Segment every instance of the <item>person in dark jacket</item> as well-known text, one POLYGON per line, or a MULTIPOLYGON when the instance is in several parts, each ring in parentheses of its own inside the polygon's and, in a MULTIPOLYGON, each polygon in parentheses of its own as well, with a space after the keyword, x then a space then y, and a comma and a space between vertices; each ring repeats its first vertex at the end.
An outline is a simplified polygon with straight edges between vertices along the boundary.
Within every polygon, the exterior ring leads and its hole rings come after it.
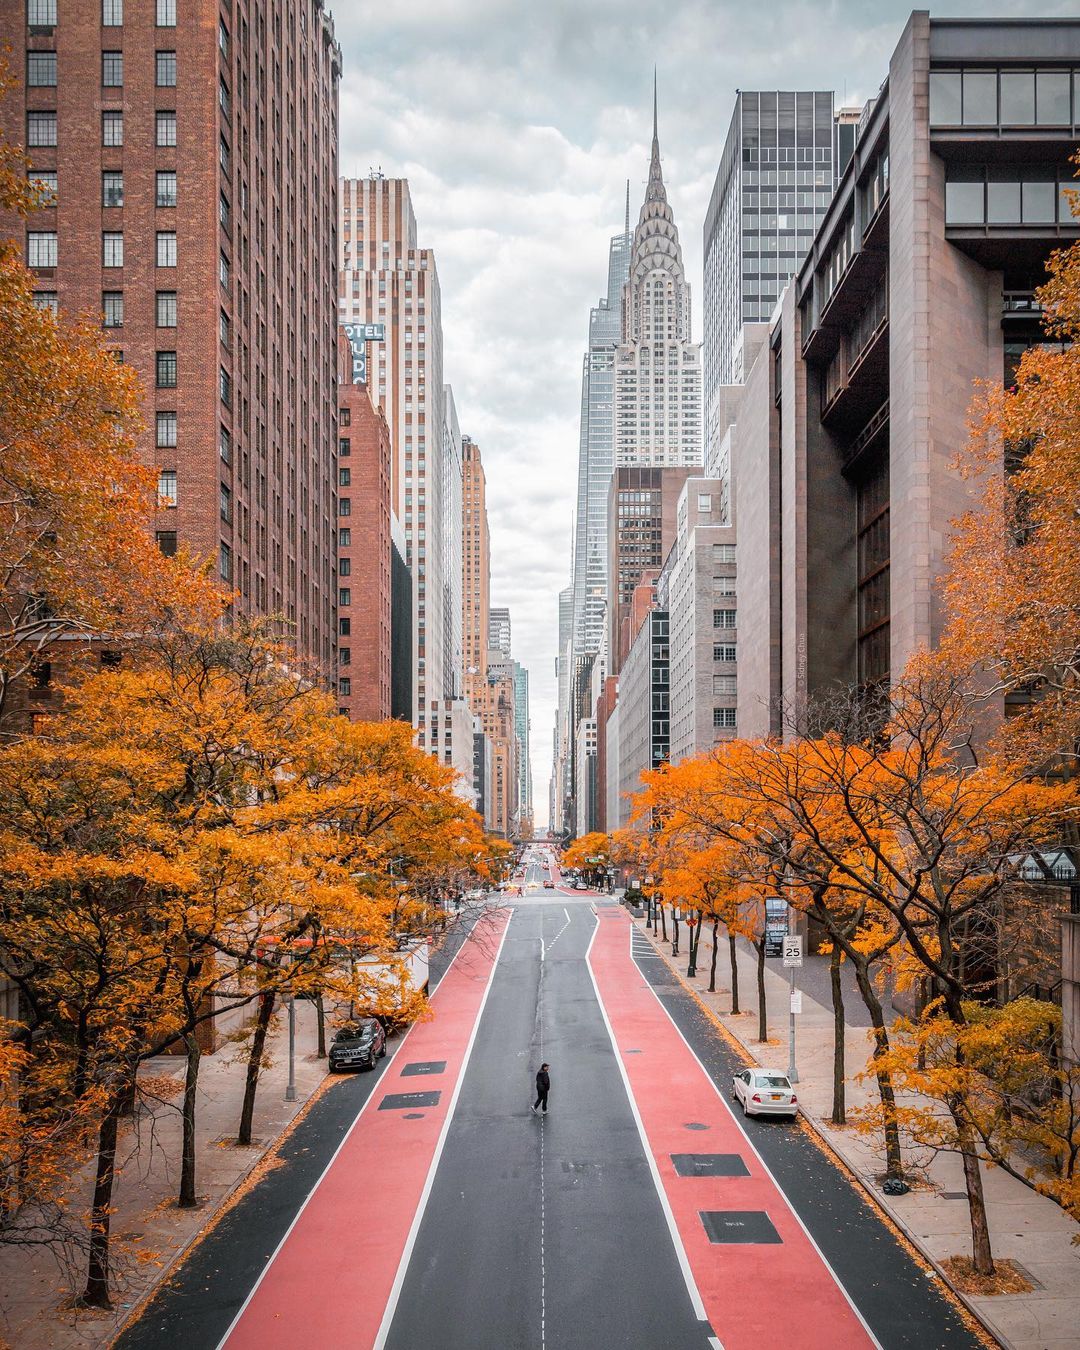
POLYGON ((546 1115, 547 1111, 547 1104, 550 1085, 549 1064, 543 1063, 536 1075, 537 1098, 531 1109, 534 1114, 541 1108, 546 1115))

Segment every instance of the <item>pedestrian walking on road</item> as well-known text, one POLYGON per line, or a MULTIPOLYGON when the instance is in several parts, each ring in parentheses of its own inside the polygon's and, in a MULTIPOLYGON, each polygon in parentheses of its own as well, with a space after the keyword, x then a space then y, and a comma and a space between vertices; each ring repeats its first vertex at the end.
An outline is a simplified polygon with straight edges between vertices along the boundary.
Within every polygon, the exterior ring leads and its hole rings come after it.
POLYGON ((531 1109, 535 1115, 541 1109, 545 1115, 548 1109, 547 1104, 550 1085, 549 1064, 543 1063, 536 1075, 537 1098, 531 1109))

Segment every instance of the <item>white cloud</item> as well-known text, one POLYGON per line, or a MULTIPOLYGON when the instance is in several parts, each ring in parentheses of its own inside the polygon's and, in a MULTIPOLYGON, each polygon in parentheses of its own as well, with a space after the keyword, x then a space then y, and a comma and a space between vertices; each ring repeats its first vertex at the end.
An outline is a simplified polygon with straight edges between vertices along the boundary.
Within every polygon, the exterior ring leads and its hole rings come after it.
MULTIPOLYGON (((695 329, 700 336, 702 224, 737 88, 833 88, 839 102, 860 103, 878 88, 910 8, 887 0, 779 0, 749 9, 732 0, 463 0, 331 0, 344 61, 341 101, 341 172, 356 177, 374 167, 410 178, 422 246, 434 248, 442 284, 446 378, 453 384, 461 425, 480 445, 487 471, 492 537, 493 601, 511 606, 515 655, 530 669, 534 791, 539 819, 546 815, 554 693, 558 592, 569 581, 571 520, 575 496, 581 364, 589 312, 605 285, 608 238, 620 228, 627 177, 635 219, 648 166, 652 67, 658 65, 663 164, 693 290, 695 329)), ((1070 13, 1072 0, 951 0, 949 14, 1070 13)))

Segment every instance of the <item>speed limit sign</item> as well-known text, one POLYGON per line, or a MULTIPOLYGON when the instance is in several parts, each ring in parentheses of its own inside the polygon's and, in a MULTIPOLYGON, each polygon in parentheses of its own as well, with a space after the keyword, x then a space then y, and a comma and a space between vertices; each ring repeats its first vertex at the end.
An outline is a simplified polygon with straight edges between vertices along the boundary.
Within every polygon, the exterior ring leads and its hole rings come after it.
POLYGON ((803 937, 799 934, 793 934, 784 936, 782 950, 784 967, 801 967, 803 963, 803 937))

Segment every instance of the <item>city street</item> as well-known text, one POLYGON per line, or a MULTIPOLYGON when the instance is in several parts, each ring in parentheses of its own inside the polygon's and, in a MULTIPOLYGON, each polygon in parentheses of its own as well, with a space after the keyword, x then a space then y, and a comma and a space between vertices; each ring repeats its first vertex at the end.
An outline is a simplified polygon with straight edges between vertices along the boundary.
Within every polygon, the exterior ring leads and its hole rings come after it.
POLYGON ((487 917, 455 956, 432 999, 436 1017, 411 1029, 378 1073, 344 1079, 323 1097, 287 1142, 282 1159, 212 1230, 118 1344, 124 1350, 171 1346, 257 1346, 517 1347, 742 1347, 779 1342, 796 1347, 966 1347, 978 1344, 947 1299, 797 1124, 737 1120, 725 1098, 735 1058, 655 957, 640 949, 622 908, 570 892, 541 890, 540 870, 531 866, 525 897, 487 917), (543 1059, 551 1063, 551 1115, 532 1116, 533 1075, 543 1059))

